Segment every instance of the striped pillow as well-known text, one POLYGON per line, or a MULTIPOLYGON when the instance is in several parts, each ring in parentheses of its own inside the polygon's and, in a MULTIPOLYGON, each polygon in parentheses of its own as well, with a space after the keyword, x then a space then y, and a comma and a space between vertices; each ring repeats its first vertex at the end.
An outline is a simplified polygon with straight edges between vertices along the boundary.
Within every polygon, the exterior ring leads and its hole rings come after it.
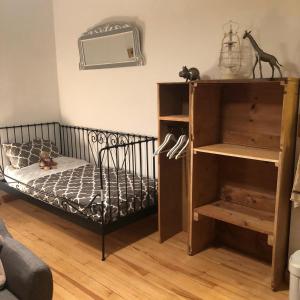
POLYGON ((56 145, 54 145, 51 141, 47 140, 43 140, 35 140, 31 142, 25 143, 20 143, 4 144, 2 145, 5 153, 9 161, 14 168, 19 169, 26 167, 35 163, 39 162, 41 152, 44 151, 49 153, 51 158, 54 158, 60 156, 59 151, 56 145))

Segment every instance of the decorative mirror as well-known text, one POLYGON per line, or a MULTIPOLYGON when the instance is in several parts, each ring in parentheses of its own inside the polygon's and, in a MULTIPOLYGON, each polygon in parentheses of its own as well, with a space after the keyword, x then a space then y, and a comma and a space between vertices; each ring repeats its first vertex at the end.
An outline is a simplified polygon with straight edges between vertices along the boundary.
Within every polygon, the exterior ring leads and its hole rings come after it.
POLYGON ((80 62, 79 66, 81 70, 95 69, 119 67, 144 65, 144 59, 141 50, 139 32, 138 28, 132 24, 126 23, 108 23, 106 24, 98 25, 90 29, 82 34, 78 41, 80 57, 80 62))

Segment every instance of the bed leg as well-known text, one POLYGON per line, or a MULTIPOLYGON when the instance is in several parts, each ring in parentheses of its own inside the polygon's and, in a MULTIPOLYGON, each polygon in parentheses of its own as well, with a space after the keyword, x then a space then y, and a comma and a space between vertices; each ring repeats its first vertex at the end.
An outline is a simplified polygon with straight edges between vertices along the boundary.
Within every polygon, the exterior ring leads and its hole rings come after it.
POLYGON ((101 191, 101 214, 102 226, 101 230, 102 244, 102 261, 105 261, 105 230, 104 211, 104 192, 102 188, 101 191))

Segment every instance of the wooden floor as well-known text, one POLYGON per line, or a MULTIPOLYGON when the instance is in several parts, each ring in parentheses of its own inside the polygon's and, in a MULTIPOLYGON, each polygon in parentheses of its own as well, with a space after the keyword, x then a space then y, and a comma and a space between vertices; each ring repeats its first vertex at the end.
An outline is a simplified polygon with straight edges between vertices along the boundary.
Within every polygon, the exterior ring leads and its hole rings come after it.
POLYGON ((228 299, 232 300, 239 299, 288 299, 288 291, 272 292, 269 287, 269 280, 270 266, 224 248, 212 248, 192 257, 185 254, 185 234, 181 233, 163 244, 159 244, 157 231, 147 234, 154 230, 155 219, 151 217, 112 234, 107 239, 110 255, 105 262, 100 262, 100 238, 94 233, 26 201, 11 197, 0 191, 0 217, 4 219, 12 235, 43 259, 52 269, 54 280, 54 299, 131 299, 228 299))

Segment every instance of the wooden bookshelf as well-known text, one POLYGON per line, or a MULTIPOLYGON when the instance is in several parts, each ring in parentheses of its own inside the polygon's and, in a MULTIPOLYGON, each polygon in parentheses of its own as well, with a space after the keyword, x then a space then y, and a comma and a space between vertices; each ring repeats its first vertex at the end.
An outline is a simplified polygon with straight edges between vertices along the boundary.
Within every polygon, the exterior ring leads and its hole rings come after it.
POLYGON ((279 160, 279 151, 275 150, 259 148, 227 144, 215 144, 194 148, 194 153, 202 152, 203 153, 208 153, 227 156, 256 160, 270 162, 277 164, 279 160))
POLYGON ((271 284, 272 290, 277 290, 283 281, 287 266, 287 256, 290 215, 290 194, 292 189, 299 89, 299 80, 294 78, 284 78, 271 80, 203 80, 185 83, 158 83, 158 112, 159 143, 170 130, 178 138, 184 131, 189 135, 190 145, 187 156, 181 160, 168 159, 165 155, 160 155, 158 162, 159 213, 158 214, 160 243, 183 230, 188 232, 187 251, 189 255, 193 255, 213 245, 225 246, 266 261, 272 264, 271 284))
POLYGON ((272 278, 271 287, 275 290, 279 288, 287 268, 287 256, 289 229, 290 196, 293 180, 293 166, 297 117, 299 79, 266 80, 232 81, 196 82, 192 84, 192 90, 190 118, 192 156, 191 162, 190 212, 189 245, 190 254, 193 255, 215 243, 227 246, 272 263, 272 278))
POLYGON ((194 209, 194 220, 198 222, 201 216, 205 216, 226 222, 232 224, 245 228, 260 232, 269 235, 273 235, 274 227, 274 213, 267 212, 236 204, 226 201, 221 200, 219 201, 213 202, 194 209))
POLYGON ((183 114, 179 115, 173 115, 161 116, 160 115, 159 120, 166 121, 184 122, 189 122, 189 115, 183 114))

